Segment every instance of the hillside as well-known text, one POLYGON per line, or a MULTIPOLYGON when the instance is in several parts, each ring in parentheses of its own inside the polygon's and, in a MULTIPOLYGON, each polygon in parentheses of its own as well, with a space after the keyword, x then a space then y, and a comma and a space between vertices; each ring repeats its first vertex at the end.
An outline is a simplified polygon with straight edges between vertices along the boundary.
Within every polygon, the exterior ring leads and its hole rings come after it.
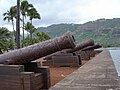
POLYGON ((120 18, 115 18, 113 19, 99 19, 95 21, 91 21, 83 24, 56 24, 46 27, 39 27, 38 30, 41 31, 48 33, 51 37, 54 37, 59 36, 68 31, 69 31, 73 32, 77 42, 80 42, 86 40, 90 38, 95 40, 97 42, 101 43, 104 47, 108 47, 112 46, 117 47, 115 46, 120 46, 120 18))

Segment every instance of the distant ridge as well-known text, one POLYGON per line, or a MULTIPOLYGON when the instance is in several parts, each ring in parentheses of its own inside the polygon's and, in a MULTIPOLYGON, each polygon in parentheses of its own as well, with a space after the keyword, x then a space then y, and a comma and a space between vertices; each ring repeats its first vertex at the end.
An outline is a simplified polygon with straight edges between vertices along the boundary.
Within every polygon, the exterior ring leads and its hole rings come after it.
POLYGON ((39 27, 38 30, 44 32, 48 33, 51 37, 54 37, 59 36, 68 31, 69 31, 73 32, 77 42, 80 42, 86 40, 90 38, 95 40, 95 41, 100 43, 105 47, 112 47, 110 46, 114 47, 112 46, 117 47, 115 46, 119 47, 120 45, 120 18, 106 19, 102 18, 104 19, 99 19, 94 21, 90 21, 83 24, 54 24, 50 26, 46 27, 39 27))

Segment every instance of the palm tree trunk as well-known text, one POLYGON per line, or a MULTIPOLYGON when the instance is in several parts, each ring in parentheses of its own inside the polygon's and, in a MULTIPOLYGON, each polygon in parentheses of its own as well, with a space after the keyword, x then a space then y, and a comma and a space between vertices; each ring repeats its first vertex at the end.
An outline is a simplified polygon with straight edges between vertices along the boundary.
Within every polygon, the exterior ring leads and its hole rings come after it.
MULTIPOLYGON (((14 26, 14 24, 13 19, 12 21, 13 33, 12 38, 13 42, 17 43, 16 42, 16 36, 14 26)), ((14 45, 13 47, 15 48, 14 45)))
POLYGON ((15 32, 14 25, 13 19, 12 22, 13 32, 15 32))
POLYGON ((31 25, 32 23, 32 18, 31 20, 31 25))
POLYGON ((29 32, 27 30, 27 35, 29 39, 29 32))
POLYGON ((21 48, 20 47, 20 0, 17 0, 17 14, 16 27, 16 37, 17 49, 21 48))
POLYGON ((12 19, 12 23, 13 31, 13 42, 14 40, 15 34, 14 23, 12 19))
MULTIPOLYGON (((32 31, 30 29, 30 38, 32 41, 32 31)), ((31 26, 32 24, 32 19, 31 21, 31 26)))
POLYGON ((24 15, 23 17, 23 41, 24 39, 24 15))
MULTIPOLYGON (((23 31, 23 35, 22 40, 24 40, 24 16, 22 14, 23 22, 23 29, 22 27, 23 31)), ((23 43, 22 46, 23 47, 24 47, 23 43)))
POLYGON ((32 32, 30 30, 30 40, 32 40, 32 32))

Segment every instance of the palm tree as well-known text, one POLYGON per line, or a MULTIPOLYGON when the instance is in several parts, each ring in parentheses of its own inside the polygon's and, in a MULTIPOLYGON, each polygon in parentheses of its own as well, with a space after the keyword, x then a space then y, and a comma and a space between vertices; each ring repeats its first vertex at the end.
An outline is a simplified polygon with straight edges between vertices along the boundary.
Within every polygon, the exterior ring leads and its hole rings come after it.
POLYGON ((22 16, 23 24, 23 41, 24 39, 24 29, 25 21, 24 20, 27 14, 28 8, 29 10, 32 6, 33 8, 33 5, 28 3, 28 1, 22 1, 21 4, 20 8, 22 16))
POLYGON ((30 19, 31 23, 32 24, 33 17, 35 19, 41 19, 40 15, 35 8, 32 8, 28 10, 29 21, 30 19))
POLYGON ((9 11, 6 12, 2 15, 4 16, 3 20, 8 20, 9 23, 11 21, 13 29, 14 35, 13 33, 14 36, 12 37, 15 37, 15 33, 14 24, 14 18, 16 18, 16 6, 12 6, 14 7, 11 7, 9 11))
MULTIPOLYGON (((6 28, 2 27, 1 29, 0 27, 0 49, 4 49, 8 48, 8 44, 10 43, 11 39, 11 32, 6 28)), ((13 46, 13 45, 12 44, 12 46, 13 46)))
POLYGON ((30 34, 30 38, 32 41, 32 35, 36 30, 36 29, 30 22, 26 22, 28 23, 25 25, 25 30, 29 32, 30 34))
POLYGON ((36 32, 36 34, 35 34, 39 42, 42 41, 44 41, 50 39, 50 36, 47 34, 43 32, 36 32))

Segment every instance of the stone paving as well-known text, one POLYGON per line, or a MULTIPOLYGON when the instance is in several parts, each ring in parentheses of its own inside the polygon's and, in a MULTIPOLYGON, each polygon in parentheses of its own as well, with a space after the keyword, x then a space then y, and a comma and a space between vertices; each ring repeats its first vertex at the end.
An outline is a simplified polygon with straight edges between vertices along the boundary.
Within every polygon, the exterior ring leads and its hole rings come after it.
POLYGON ((118 76, 114 65, 112 59, 108 50, 105 50, 102 52, 94 58, 86 63, 86 64, 81 67, 77 70, 73 72, 73 73, 69 75, 64 79, 49 89, 50 90, 120 90, 120 81, 118 76))

